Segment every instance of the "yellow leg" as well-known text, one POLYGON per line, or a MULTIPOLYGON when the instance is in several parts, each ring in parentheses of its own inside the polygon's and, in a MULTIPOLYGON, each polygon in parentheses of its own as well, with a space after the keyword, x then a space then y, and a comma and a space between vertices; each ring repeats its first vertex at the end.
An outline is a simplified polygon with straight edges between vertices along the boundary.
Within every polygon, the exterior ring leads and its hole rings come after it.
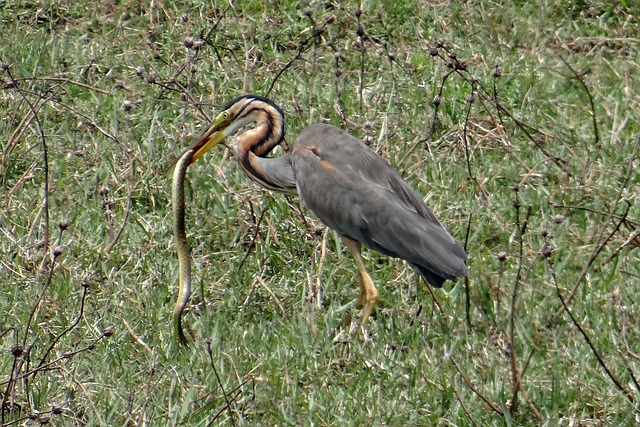
POLYGON ((362 314, 360 322, 360 326, 363 327, 376 304, 378 293, 371 279, 366 270, 361 257, 361 244, 358 242, 348 238, 341 236, 342 241, 347 247, 351 253, 358 269, 360 290, 354 306, 358 309, 362 309, 362 314))

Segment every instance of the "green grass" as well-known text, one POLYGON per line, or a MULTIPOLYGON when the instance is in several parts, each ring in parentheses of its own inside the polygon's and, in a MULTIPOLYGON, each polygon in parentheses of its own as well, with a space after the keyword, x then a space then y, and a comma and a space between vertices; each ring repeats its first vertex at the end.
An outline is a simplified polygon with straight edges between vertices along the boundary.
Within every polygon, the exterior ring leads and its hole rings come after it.
POLYGON ((629 2, 452 2, 366 2, 359 19, 352 4, 324 2, 234 2, 163 2, 107 2, 7 1, 0 6, 1 117, 0 126, 0 394, 3 425, 386 425, 635 425, 639 416, 639 207, 640 59, 640 9, 629 2), (417 274, 400 261, 365 251, 366 262, 381 295, 366 337, 338 335, 347 312, 340 309, 356 297, 355 264, 336 238, 295 199, 268 193, 250 184, 230 157, 216 150, 188 169, 187 222, 193 257, 194 293, 185 320, 196 341, 181 349, 170 333, 178 277, 170 209, 170 175, 164 170, 228 100, 244 92, 267 95, 281 105, 287 117, 288 145, 309 124, 326 120, 364 139, 400 170, 468 251, 470 277, 429 294, 417 274), (556 285, 565 300, 575 285, 575 295, 568 303, 572 318, 562 308, 556 285), (514 371, 520 375, 520 388, 514 386, 514 371), (361 49, 357 25, 364 29, 361 49), (544 245, 553 249, 547 262, 544 245))

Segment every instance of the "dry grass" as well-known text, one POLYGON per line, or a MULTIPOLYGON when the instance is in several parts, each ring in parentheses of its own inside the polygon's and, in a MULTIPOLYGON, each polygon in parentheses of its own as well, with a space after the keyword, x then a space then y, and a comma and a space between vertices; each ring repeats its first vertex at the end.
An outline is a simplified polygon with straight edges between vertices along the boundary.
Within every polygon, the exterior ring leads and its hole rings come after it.
POLYGON ((638 422, 639 323, 638 300, 640 92, 638 35, 640 10, 622 1, 614 6, 600 2, 509 6, 493 3, 416 2, 369 2, 358 15, 352 5, 337 3, 241 3, 157 2, 8 2, 0 7, 0 59, 2 63, 0 193, 0 326, 2 425, 456 425, 632 425, 638 422), (430 293, 405 264, 370 251, 364 255, 382 296, 366 339, 339 335, 344 306, 356 296, 354 264, 333 233, 329 233, 294 199, 262 191, 249 184, 227 153, 212 154, 188 171, 188 222, 194 262, 195 295, 186 318, 196 343, 183 350, 172 340, 170 317, 177 279, 169 206, 170 180, 164 169, 224 102, 245 91, 269 96, 282 106, 288 118, 289 144, 306 125, 325 120, 360 136, 398 168, 468 249, 470 277, 430 293))

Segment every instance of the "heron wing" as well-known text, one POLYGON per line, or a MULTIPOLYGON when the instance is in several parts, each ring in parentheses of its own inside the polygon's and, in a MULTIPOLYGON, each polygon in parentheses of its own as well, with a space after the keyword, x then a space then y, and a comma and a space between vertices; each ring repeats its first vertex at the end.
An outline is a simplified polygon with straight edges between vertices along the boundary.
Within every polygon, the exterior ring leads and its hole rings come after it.
POLYGON ((303 202, 320 220, 340 234, 360 242, 381 253, 403 259, 415 266, 430 284, 440 287, 445 280, 467 275, 466 254, 460 245, 442 226, 420 197, 385 160, 360 141, 342 130, 329 125, 315 125, 306 129, 297 139, 292 150, 292 160, 298 191, 303 202))

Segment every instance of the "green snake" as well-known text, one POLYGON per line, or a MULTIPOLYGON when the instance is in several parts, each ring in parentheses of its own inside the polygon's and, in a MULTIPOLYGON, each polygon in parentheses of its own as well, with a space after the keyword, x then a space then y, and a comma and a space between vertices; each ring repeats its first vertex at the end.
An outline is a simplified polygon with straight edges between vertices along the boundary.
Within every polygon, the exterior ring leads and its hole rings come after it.
POLYGON ((183 330, 182 321, 182 316, 191 294, 191 267, 190 250, 186 235, 185 218, 185 191, 184 187, 185 183, 186 170, 191 162, 195 150, 189 149, 178 159, 175 165, 172 182, 172 203, 174 222, 174 234, 176 241, 176 248, 178 256, 179 268, 179 282, 178 297, 173 312, 173 322, 174 336, 178 338, 179 342, 185 345, 188 343, 187 338, 183 330))

